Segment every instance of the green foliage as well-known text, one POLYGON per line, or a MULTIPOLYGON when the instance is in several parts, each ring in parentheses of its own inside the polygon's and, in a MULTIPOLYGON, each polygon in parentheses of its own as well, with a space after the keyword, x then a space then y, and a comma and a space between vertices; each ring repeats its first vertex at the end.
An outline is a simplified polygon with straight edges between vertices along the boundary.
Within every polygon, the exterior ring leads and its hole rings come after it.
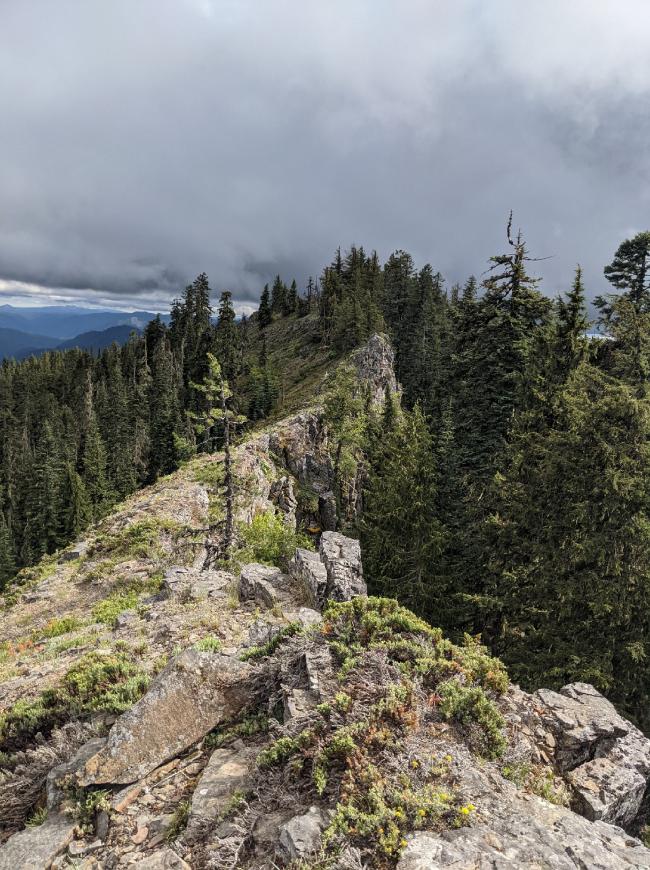
POLYGON ((273 566, 285 566, 293 555, 298 547, 313 549, 313 544, 311 540, 306 534, 294 531, 275 511, 270 510, 255 516, 250 524, 240 523, 238 532, 241 543, 234 556, 237 562, 243 564, 247 562, 256 562, 273 566))
POLYGON ((0 747, 12 749, 21 748, 29 743, 38 732, 48 733, 57 726, 73 718, 82 718, 96 711, 120 713, 127 709, 141 697, 148 687, 148 678, 128 656, 122 653, 105 655, 92 651, 78 660, 57 685, 46 690, 34 700, 22 700, 15 703, 0 719, 0 747))
POLYGON ((240 722, 230 725, 225 728, 219 728, 207 734, 204 740, 204 746, 208 749, 218 748, 237 738, 243 738, 266 733, 269 728, 269 720, 267 715, 263 713, 258 713, 246 717, 240 722))
POLYGON ((111 792, 105 789, 91 789, 86 791, 82 790, 79 791, 74 806, 73 815, 75 820, 82 831, 87 834, 94 833, 96 818, 100 811, 110 812, 111 808, 110 798, 111 792))
POLYGON ((36 827, 42 825, 46 820, 48 816, 48 811, 46 807, 41 807, 36 809, 32 815, 27 819, 25 823, 27 827, 36 827))
POLYGON ((47 638, 55 638, 68 633, 74 631, 83 625, 82 621, 76 617, 72 616, 68 616, 60 618, 54 618, 47 623, 44 628, 35 633, 35 636, 47 638))
POLYGON ((139 593, 134 589, 127 591, 117 591, 95 605, 92 610, 92 619, 96 622, 103 623, 112 627, 115 627, 118 617, 125 611, 134 609, 138 605, 139 593))
POLYGON ((482 687, 478 686, 465 686, 453 681, 447 681, 439 688, 440 700, 440 711, 445 718, 453 719, 463 724, 476 723, 479 727, 479 739, 476 745, 480 753, 490 758, 498 757, 503 753, 506 743, 503 733, 505 722, 492 701, 488 699, 482 687))
POLYGON ((178 804, 166 833, 165 838, 167 842, 171 842, 178 838, 187 825, 191 808, 191 800, 185 799, 178 804))
POLYGON ((220 639, 214 636, 206 636, 194 644, 194 649, 198 651, 211 652, 217 652, 221 650, 221 643, 220 639))
POLYGON ((132 558, 155 560, 163 556, 160 539, 163 534, 176 535, 184 528, 179 523, 165 518, 151 517, 128 525, 121 529, 107 535, 98 535, 89 550, 89 556, 94 556, 100 554, 109 554, 113 560, 132 558))

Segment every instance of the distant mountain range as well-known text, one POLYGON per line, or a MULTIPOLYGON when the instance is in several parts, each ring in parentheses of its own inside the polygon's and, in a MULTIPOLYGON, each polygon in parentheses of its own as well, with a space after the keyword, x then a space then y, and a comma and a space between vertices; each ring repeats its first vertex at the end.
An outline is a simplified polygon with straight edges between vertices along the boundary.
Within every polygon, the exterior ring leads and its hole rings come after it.
MULTIPOLYGON (((141 333, 148 322, 156 317, 156 313, 144 311, 124 312, 112 310, 91 310, 75 306, 51 306, 36 308, 26 308, 0 304, 0 359, 12 357, 18 360, 53 349, 66 349, 76 347, 94 351, 98 351, 110 346, 113 342, 124 343, 133 331, 141 333)), ((161 315, 162 319, 167 322, 169 315, 161 315)))

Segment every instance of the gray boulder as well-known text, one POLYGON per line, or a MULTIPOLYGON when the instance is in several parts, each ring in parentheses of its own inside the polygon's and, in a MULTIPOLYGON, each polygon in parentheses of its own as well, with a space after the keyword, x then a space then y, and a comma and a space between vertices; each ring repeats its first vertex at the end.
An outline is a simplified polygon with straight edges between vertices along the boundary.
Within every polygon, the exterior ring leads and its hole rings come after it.
POLYGON ((5 844, 0 847, 0 870, 43 870, 50 867, 53 861, 66 850, 74 836, 75 824, 71 818, 61 814, 49 815, 42 825, 26 828, 10 837, 5 844))
POLYGON ((247 748, 242 743, 239 747, 218 749, 213 752, 194 791, 185 836, 186 840, 191 841, 195 834, 200 834, 205 823, 216 823, 236 793, 243 793, 249 784, 251 773, 255 766, 256 753, 255 749, 247 748))
POLYGON ((172 661, 158 676, 142 699, 118 719, 109 732, 107 743, 102 750, 88 760, 78 776, 79 783, 84 786, 103 783, 126 784, 134 782, 203 738, 206 733, 225 721, 236 718, 255 699, 254 670, 250 665, 221 654, 187 650, 172 661))
POLYGON ((541 709, 541 717, 546 727, 552 731, 556 743, 555 762, 574 792, 576 809, 589 819, 608 821, 627 829, 633 826, 640 811, 650 773, 650 741, 631 723, 621 717, 610 702, 591 686, 582 682, 564 686, 559 692, 540 690, 533 695, 541 709))
POLYGON ((253 600, 266 607, 271 608, 279 602, 281 592, 288 578, 278 569, 255 563, 251 563, 242 567, 239 584, 239 596, 242 601, 253 600))
POLYGON ((307 857, 320 849, 322 833, 328 822, 328 818, 320 808, 313 806, 304 814, 296 816, 280 826, 279 843, 279 852, 284 859, 291 861, 307 857))

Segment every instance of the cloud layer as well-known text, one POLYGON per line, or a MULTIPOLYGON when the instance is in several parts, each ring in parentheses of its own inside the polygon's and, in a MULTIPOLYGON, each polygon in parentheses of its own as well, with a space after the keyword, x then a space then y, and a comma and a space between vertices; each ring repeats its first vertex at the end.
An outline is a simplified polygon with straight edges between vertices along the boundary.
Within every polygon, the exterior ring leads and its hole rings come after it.
POLYGON ((646 0, 529 0, 400 0, 328 0, 114 0, 103 4, 72 0, 7 0, 0 14, 0 200, 0 296, 20 296, 23 281, 34 295, 151 307, 165 304, 197 272, 207 270, 214 289, 231 288, 242 308, 255 302, 264 281, 277 271, 301 281, 321 267, 338 244, 360 243, 385 255, 401 246, 456 281, 485 268, 487 257, 503 248, 505 217, 512 207, 535 255, 552 257, 539 264, 549 294, 569 286, 573 266, 580 260, 593 293, 603 290, 602 269, 623 237, 650 225, 650 6, 646 0))

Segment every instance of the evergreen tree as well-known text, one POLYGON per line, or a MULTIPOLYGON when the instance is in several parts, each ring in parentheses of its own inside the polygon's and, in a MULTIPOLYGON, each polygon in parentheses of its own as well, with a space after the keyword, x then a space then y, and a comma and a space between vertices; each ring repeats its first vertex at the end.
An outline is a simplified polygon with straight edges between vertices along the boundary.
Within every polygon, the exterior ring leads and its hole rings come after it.
POLYGON ((290 286, 286 291, 284 300, 283 313, 284 316, 288 316, 296 311, 298 304, 298 293, 296 281, 293 279, 290 286))
POLYGON ((2 590, 13 577, 16 571, 15 559, 11 532, 6 522, 4 514, 0 509, 0 590, 2 590))
POLYGON ((245 422, 245 418, 236 414, 229 406, 232 393, 222 374, 220 363, 214 355, 208 353, 208 374, 202 384, 192 384, 193 388, 201 393, 205 398, 205 410, 202 415, 188 412, 198 436, 205 436, 205 443, 209 449, 215 449, 217 439, 216 432, 217 426, 221 427, 223 435, 224 469, 225 516, 221 554, 224 559, 229 559, 233 548, 235 531, 234 522, 235 483, 231 447, 236 427, 245 422))
POLYGON ((262 293, 260 301, 260 305, 258 311, 258 324, 260 329, 263 329, 272 322, 272 314, 270 302, 269 288, 267 283, 262 293))
MULTIPOLYGON (((605 277, 617 289, 623 291, 638 311, 647 311, 650 305, 650 230, 639 233, 631 239, 624 240, 618 248, 612 262, 604 268, 605 277)), ((608 307, 607 301, 602 297, 597 297, 596 304, 607 313, 608 307)))
POLYGON ((68 462, 62 489, 62 498, 63 508, 61 518, 61 538, 67 541, 76 539, 92 521, 93 512, 91 503, 83 481, 72 465, 68 462))
POLYGON ((220 362, 224 377, 230 381, 234 381, 241 369, 240 337, 236 322, 236 317, 232 301, 232 294, 228 291, 222 291, 218 312, 218 321, 215 338, 215 353, 220 362))
POLYGON ((529 686, 550 680, 556 686, 578 680, 592 683, 647 723, 649 692, 644 663, 650 650, 650 623, 647 603, 650 592, 650 523, 647 494, 650 483, 649 412, 647 401, 636 398, 633 391, 583 360, 578 364, 554 403, 554 419, 542 432, 524 428, 513 440, 509 464, 495 482, 500 499, 488 522, 492 538, 488 539, 492 584, 488 591, 501 613, 492 642, 509 665, 515 679, 529 686))
POLYGON ((380 460, 372 463, 364 491, 364 510, 361 525, 361 541, 364 558, 364 568, 371 593, 399 598, 401 603, 421 614, 438 619, 445 596, 445 590, 436 574, 440 564, 445 540, 444 528, 436 516, 436 468, 431 436, 421 411, 416 407, 413 412, 404 414, 395 426, 392 422, 393 412, 389 401, 388 429, 385 420, 379 444, 380 460))
POLYGON ((279 275, 276 275, 272 286, 271 295, 271 309, 273 313, 284 315, 286 308, 287 288, 279 275))

